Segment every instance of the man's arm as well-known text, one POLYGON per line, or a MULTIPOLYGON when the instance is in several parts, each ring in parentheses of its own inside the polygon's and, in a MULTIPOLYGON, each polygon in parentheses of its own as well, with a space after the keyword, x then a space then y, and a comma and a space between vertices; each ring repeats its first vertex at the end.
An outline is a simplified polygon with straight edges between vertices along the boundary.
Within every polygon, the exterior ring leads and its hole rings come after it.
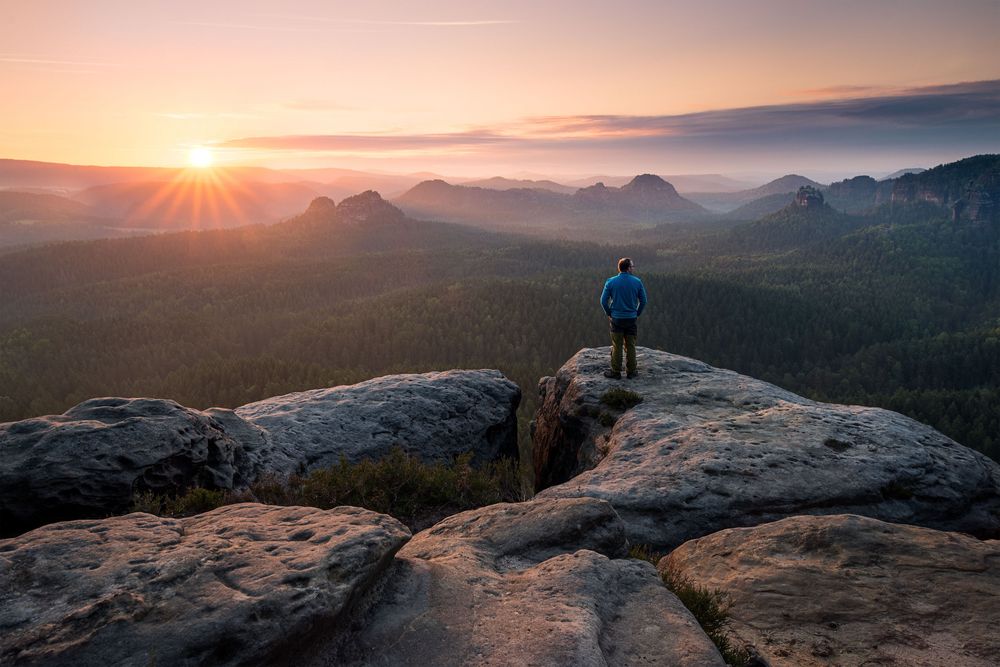
POLYGON ((610 302, 611 298, 610 281, 606 281, 601 296, 600 301, 602 308, 608 317, 611 317, 611 313, 610 302))
POLYGON ((643 285, 640 280, 638 294, 638 300, 637 317, 641 315, 647 303, 647 295, 643 285))

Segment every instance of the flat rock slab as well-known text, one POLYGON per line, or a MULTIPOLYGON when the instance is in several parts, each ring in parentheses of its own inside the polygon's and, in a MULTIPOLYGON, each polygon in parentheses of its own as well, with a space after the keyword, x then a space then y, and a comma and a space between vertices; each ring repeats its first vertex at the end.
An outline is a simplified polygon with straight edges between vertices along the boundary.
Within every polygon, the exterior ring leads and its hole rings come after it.
POLYGON ((53 524, 0 543, 0 663, 105 667, 111 665, 230 665, 267 664, 299 649, 297 642, 311 635, 332 635, 380 581, 398 549, 409 539, 409 531, 393 518, 351 506, 325 510, 240 503, 180 521, 138 513, 99 521, 78 521, 53 524))
POLYGON ((592 499, 563 499, 496 505, 456 515, 419 534, 397 555, 397 571, 380 600, 338 652, 320 651, 306 665, 502 665, 545 666, 666 665, 708 667, 725 665, 714 646, 681 603, 662 584, 653 567, 644 561, 616 558, 625 554, 624 526, 608 503, 592 499))
POLYGON ((753 528, 729 529, 684 544, 660 562, 660 568, 670 567, 700 586, 724 590, 731 602, 732 630, 738 640, 752 645, 772 666, 947 665, 951 667, 996 667, 1000 650, 1000 541, 980 541, 967 535, 888 523, 855 515, 793 517, 753 528))
POLYGON ((535 479, 544 489, 539 498, 591 496, 608 500, 624 519, 630 540, 667 551, 687 541, 725 528, 756 525, 794 515, 855 513, 890 521, 972 533, 984 537, 1000 536, 1000 467, 990 459, 903 415, 882 409, 814 402, 756 379, 713 367, 695 360, 645 348, 638 348, 639 377, 632 380, 609 380, 602 375, 608 364, 609 348, 581 350, 556 373, 540 382, 541 403, 533 425, 535 479), (624 411, 602 403, 602 396, 613 387, 639 393, 643 402, 624 411))
POLYGON ((342 457, 351 462, 384 456, 396 447, 425 462, 446 462, 465 452, 472 452, 474 466, 518 455, 516 411, 521 390, 495 369, 387 376, 358 384, 279 396, 231 410, 216 408, 203 411, 187 408, 169 400, 142 398, 103 398, 87 400, 63 414, 0 424, 0 536, 10 536, 53 521, 102 517, 127 511, 137 492, 179 493, 194 485, 212 489, 244 489, 262 474, 289 475, 337 464, 342 457))
POLYGON ((351 463, 366 458, 381 458, 397 446, 425 461, 449 461, 459 454, 472 451, 474 464, 486 463, 501 457, 518 458, 516 410, 521 398, 520 389, 497 370, 453 370, 444 372, 384 376, 353 385, 294 393, 267 399, 239 407, 235 411, 238 416, 267 432, 271 445, 267 455, 276 458, 276 463, 263 462, 265 468, 281 467, 284 461, 296 461, 307 470, 337 464, 342 456, 351 463))

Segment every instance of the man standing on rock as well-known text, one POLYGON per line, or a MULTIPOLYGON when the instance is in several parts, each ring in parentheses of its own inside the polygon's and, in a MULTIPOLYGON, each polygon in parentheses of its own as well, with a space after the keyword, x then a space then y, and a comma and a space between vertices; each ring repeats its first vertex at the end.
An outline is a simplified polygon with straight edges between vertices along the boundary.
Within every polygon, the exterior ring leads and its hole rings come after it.
POLYGON ((601 297, 601 305, 610 322, 612 345, 611 368, 603 373, 605 377, 619 379, 621 375, 622 357, 622 347, 625 346, 627 357, 627 378, 634 378, 637 374, 637 365, 635 344, 637 335, 637 319, 641 314, 647 302, 647 295, 641 280, 632 274, 635 266, 633 261, 628 257, 618 260, 618 275, 608 279, 605 284, 601 297))

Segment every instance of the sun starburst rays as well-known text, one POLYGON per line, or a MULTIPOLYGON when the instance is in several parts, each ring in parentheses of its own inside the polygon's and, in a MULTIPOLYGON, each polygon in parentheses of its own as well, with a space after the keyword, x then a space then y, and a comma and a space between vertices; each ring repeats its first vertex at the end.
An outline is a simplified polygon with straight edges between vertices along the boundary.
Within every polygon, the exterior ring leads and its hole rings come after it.
POLYGON ((250 224, 255 221, 250 214, 253 209, 263 208, 264 200, 248 184, 230 174, 224 169, 189 168, 178 170, 170 181, 159 184, 154 191, 130 211, 126 219, 135 226, 148 226, 152 223, 157 227, 193 229, 216 229, 250 224))

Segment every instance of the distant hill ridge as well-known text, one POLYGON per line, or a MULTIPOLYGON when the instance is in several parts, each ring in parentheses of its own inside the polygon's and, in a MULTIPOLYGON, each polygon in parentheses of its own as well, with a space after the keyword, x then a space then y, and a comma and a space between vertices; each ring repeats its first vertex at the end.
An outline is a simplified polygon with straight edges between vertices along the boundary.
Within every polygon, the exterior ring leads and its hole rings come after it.
POLYGON ((640 225, 674 220, 689 220, 707 216, 707 210, 681 196, 671 184, 652 174, 641 174, 619 188, 598 183, 575 191, 572 195, 532 188, 515 188, 500 190, 463 185, 453 185, 439 179, 420 183, 394 201, 411 216, 422 218, 491 226, 508 229, 520 229, 531 226, 539 229, 593 225, 626 224, 640 225))
POLYGON ((821 188, 826 186, 806 177, 795 174, 788 174, 758 187, 736 192, 687 193, 688 198, 713 211, 721 213, 730 213, 756 200, 769 196, 796 192, 799 187, 806 186, 821 188))
POLYGON ((498 176, 485 179, 480 179, 462 182, 456 185, 499 190, 506 190, 518 188, 539 189, 565 194, 573 194, 577 188, 550 180, 512 179, 498 176))

